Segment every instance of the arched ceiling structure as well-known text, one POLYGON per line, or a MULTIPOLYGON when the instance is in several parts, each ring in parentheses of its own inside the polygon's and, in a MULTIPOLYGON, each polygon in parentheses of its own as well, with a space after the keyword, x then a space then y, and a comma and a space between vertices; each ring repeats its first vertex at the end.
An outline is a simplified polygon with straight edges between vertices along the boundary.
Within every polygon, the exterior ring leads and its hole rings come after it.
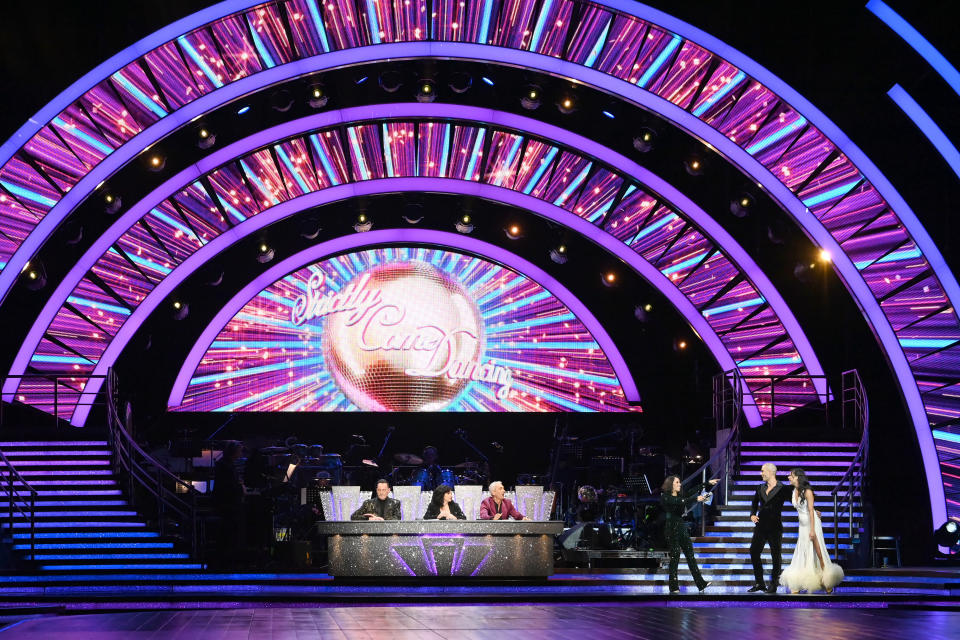
MULTIPOLYGON (((387 59, 460 59, 528 69, 572 80, 656 113, 703 142, 721 160, 735 164, 788 213, 816 245, 831 252, 834 268, 863 312, 896 376, 918 438, 935 522, 947 514, 943 479, 930 427, 950 433, 960 410, 956 392, 960 371, 956 363, 960 326, 953 304, 960 290, 939 252, 906 203, 864 154, 814 106, 756 63, 707 34, 651 8, 622 0, 596 2, 503 0, 367 3, 290 0, 261 4, 238 0, 220 3, 165 28, 104 63, 54 100, 0 149, 0 296, 6 295, 24 267, 59 226, 110 177, 191 120, 267 86, 328 69, 387 59)), ((693 326, 722 321, 721 314, 745 314, 744 300, 758 300, 770 317, 760 333, 785 326, 791 346, 774 352, 775 375, 803 375, 820 367, 785 305, 742 249, 705 216, 634 167, 620 167, 597 152, 577 154, 561 145, 529 159, 536 163, 522 189, 541 190, 546 204, 573 216, 594 180, 606 199, 588 204, 595 230, 641 191, 682 222, 681 233, 648 262, 682 289, 693 273, 715 259, 738 270, 732 280, 751 290, 699 304, 687 293, 695 312, 686 315, 693 326)), ((188 196, 215 208, 224 220, 206 220, 211 233, 233 225, 225 212, 242 224, 279 194, 257 186, 257 170, 245 168, 238 153, 194 166, 191 178, 212 171, 206 185, 188 196), (230 191, 241 185, 255 194, 248 212, 229 213, 230 191)), ((360 182, 378 174, 358 170, 370 151, 383 160, 382 177, 389 180, 386 158, 400 157, 390 125, 351 125, 338 143, 343 159, 339 177, 360 182)), ((75 311, 65 306, 76 283, 64 281, 36 321, 10 375, 44 360, 35 356, 65 357, 36 348, 51 321, 75 311)), ((507 166, 514 140, 532 132, 490 116, 459 127, 475 146, 483 136, 501 136, 507 166)), ((172 190, 150 204, 134 205, 122 219, 139 206, 159 229, 171 219, 161 200, 183 216, 172 190)), ((284 150, 282 136, 267 140, 276 184, 290 197, 296 170, 286 179, 279 150, 284 150)), ((115 237, 105 236, 86 253, 90 264, 77 268, 76 281, 99 259, 112 260, 109 248, 127 229, 118 220, 115 237)), ((148 293, 144 289, 126 300, 94 300, 95 309, 127 316, 148 293)), ((163 279, 162 269, 129 261, 113 266, 152 283, 163 279)), ((105 336, 89 355, 71 347, 91 371, 110 343, 105 336)), ((469 154, 458 180, 489 182, 469 154)), ((613 236, 632 245, 641 233, 658 231, 653 211, 629 238, 613 236)), ((733 357, 729 342, 722 347, 742 369, 763 369, 755 357, 733 357)), ((751 352, 761 354, 784 341, 778 338, 751 352)), ((179 248, 184 259, 203 242, 179 248)), ((8 398, 15 388, 14 377, 3 388, 8 398)), ((719 344, 710 350, 724 363, 719 344)), ((547 145, 533 132, 534 147, 547 145)), ((489 152, 486 140, 474 150, 489 152)))

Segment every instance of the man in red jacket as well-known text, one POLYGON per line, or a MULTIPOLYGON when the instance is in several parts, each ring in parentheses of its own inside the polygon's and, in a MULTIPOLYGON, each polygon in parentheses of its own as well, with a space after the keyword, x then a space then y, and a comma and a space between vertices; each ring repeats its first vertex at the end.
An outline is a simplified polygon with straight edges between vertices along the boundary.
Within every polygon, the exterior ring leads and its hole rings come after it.
POLYGON ((496 520, 513 518, 517 520, 530 520, 517 510, 510 500, 504 498, 505 490, 503 483, 499 481, 495 481, 489 485, 490 496, 481 502, 479 515, 479 519, 484 520, 496 520))

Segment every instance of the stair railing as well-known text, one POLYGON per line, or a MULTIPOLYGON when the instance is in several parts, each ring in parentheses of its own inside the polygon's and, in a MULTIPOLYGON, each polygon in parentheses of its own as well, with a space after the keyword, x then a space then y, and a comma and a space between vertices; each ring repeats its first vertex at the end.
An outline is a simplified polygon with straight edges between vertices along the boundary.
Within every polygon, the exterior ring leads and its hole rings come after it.
POLYGON ((0 450, 0 459, 4 466, 5 479, 2 483, 8 504, 8 520, 11 540, 14 540, 15 526, 15 512, 19 512, 23 517, 29 521, 30 545, 30 558, 33 559, 35 553, 36 521, 36 501, 38 493, 25 479, 4 454, 0 450))
POLYGON ((200 494, 194 487, 178 478, 142 448, 130 435, 117 409, 118 400, 117 379, 115 372, 111 368, 107 380, 107 404, 108 422, 114 469, 118 474, 126 478, 129 498, 134 507, 144 493, 151 498, 156 511, 160 534, 164 536, 168 517, 173 519, 187 534, 182 536, 188 544, 194 557, 199 557, 203 543, 203 520, 198 510, 197 499, 200 494))
MULTIPOLYGON (((740 428, 743 422, 743 396, 744 382, 738 370, 718 374, 714 379, 714 417, 716 422, 718 435, 725 434, 725 440, 717 446, 713 454, 697 471, 687 477, 681 484, 686 485, 697 479, 702 484, 712 477, 719 477, 722 489, 721 504, 728 504, 733 480, 739 466, 740 450, 740 428)), ((701 536, 705 535, 706 527, 706 517, 700 517, 701 536)))
POLYGON ((859 493, 861 505, 864 512, 864 524, 866 524, 866 510, 864 500, 866 493, 868 478, 869 438, 869 408, 867 395, 861 379, 856 369, 842 373, 842 393, 843 425, 844 429, 850 428, 859 431, 861 437, 857 453, 845 473, 832 490, 834 514, 833 544, 835 557, 839 556, 839 535, 841 523, 841 506, 844 510, 848 538, 853 544, 854 536, 854 510, 856 506, 856 494, 859 493))

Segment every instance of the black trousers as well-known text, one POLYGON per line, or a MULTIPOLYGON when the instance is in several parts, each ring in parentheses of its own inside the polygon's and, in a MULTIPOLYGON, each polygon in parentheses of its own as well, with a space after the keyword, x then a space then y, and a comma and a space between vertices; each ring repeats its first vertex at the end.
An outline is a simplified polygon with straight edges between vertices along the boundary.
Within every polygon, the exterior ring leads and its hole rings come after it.
POLYGON ((781 526, 774 527, 757 525, 754 530, 750 550, 756 584, 764 584, 764 575, 761 557, 764 547, 769 544, 773 563, 772 584, 777 586, 780 577, 782 560, 781 550, 783 530, 781 526))
POLYGON ((670 555, 669 570, 669 587, 671 591, 679 590, 678 573, 679 562, 681 550, 685 556, 692 576, 698 589, 702 589, 705 583, 698 566, 689 535, 684 530, 671 532, 668 539, 670 555))

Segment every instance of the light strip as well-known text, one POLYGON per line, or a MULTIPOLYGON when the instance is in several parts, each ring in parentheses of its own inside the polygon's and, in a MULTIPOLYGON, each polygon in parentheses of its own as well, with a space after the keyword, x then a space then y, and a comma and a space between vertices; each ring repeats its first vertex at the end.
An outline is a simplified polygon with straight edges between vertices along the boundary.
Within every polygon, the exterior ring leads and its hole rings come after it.
POLYGON ((888 92, 888 95, 897 105, 914 123, 937 150, 955 174, 960 178, 960 152, 942 130, 925 111, 899 84, 895 84, 888 92))
MULTIPOLYGON (((535 265, 503 248, 464 235, 425 229, 387 229, 339 237, 310 247, 274 265, 250 282, 219 310, 192 347, 179 372, 170 394, 168 404, 172 407, 181 405, 185 391, 202 357, 229 321, 259 292, 287 274, 305 265, 339 253, 365 247, 403 243, 427 244, 463 250, 500 263, 535 281, 560 300, 586 327, 608 358, 629 401, 639 402, 639 394, 625 361, 608 334, 589 309, 555 278, 535 265)), ((469 182, 437 178, 397 178, 385 180, 374 180, 318 192, 312 196, 330 196, 329 191, 340 190, 345 192, 341 196, 348 196, 350 191, 360 192, 362 187, 379 184, 384 192, 429 190, 443 192, 455 185, 480 197, 494 198, 511 194, 521 200, 534 200, 542 208, 551 206, 532 198, 496 187, 469 182)), ((278 205, 232 230, 239 236, 255 232, 255 228, 240 230, 244 226, 254 227, 265 215, 279 219, 286 216, 269 216, 279 210, 278 205)), ((316 207, 324 198, 309 198, 305 196, 297 200, 314 200, 318 202, 301 202, 286 213, 291 214, 303 209, 316 207)), ((370 195, 374 190, 364 190, 362 195, 370 195)))
POLYGON ((866 9, 871 12, 887 25, 913 48, 920 56, 924 58, 958 95, 960 95, 960 72, 918 31, 884 2, 880 0, 870 0, 866 5, 866 9))

